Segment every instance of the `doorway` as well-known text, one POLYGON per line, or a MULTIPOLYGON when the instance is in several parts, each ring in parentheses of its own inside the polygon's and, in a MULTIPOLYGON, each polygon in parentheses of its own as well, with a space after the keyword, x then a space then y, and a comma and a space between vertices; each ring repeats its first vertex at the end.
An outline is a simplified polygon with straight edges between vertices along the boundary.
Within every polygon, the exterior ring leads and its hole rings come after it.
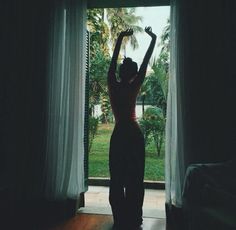
MULTIPOLYGON (((85 196, 85 202, 87 206, 94 206, 93 198, 97 206, 103 205, 104 208, 108 204, 108 190, 107 186, 109 182, 108 155, 109 145, 109 141, 114 124, 114 119, 112 115, 107 93, 106 90, 106 78, 107 68, 110 62, 110 56, 112 48, 112 43, 108 44, 103 41, 109 41, 109 35, 105 34, 110 27, 106 25, 109 12, 105 9, 100 8, 98 9, 91 9, 89 13, 90 21, 88 26, 89 36, 89 67, 90 67, 88 84, 90 89, 88 93, 89 97, 88 113, 89 115, 89 137, 87 161, 88 179, 88 191, 85 196), (95 30, 100 27, 103 32, 100 34, 95 30)), ((151 119, 155 118, 159 119, 157 137, 153 131, 152 135, 146 135, 146 151, 145 184, 147 189, 145 196, 149 198, 144 203, 144 209, 149 207, 153 208, 151 204, 156 204, 156 208, 160 210, 164 210, 165 197, 164 190, 164 147, 165 149, 164 131, 165 123, 160 124, 160 118, 165 122, 166 95, 168 75, 168 36, 167 40, 164 33, 168 33, 170 8, 167 6, 163 7, 137 7, 134 12, 136 17, 143 17, 140 27, 151 26, 158 37, 156 47, 153 53, 151 62, 147 72, 147 76, 144 87, 141 91, 137 100, 136 113, 138 119, 142 124, 145 129, 150 122, 146 117, 151 114, 151 119), (155 23, 156 17, 157 13, 161 19, 161 22, 155 23), (154 189, 161 188, 160 193, 157 191, 148 190, 148 188, 154 189), (161 199, 160 208, 157 204, 161 199), (163 132, 160 134, 161 127, 163 132)), ((139 45, 139 49, 133 49, 132 45, 128 43, 123 51, 125 55, 130 56, 140 64, 150 41, 144 36, 137 36, 137 42, 139 45)))

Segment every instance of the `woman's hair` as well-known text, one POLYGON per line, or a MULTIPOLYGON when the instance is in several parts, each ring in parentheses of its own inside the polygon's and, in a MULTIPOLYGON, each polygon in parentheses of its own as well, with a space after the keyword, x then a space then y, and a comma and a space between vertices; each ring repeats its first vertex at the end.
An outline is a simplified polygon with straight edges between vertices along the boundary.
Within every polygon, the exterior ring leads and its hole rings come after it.
POLYGON ((132 79, 137 72, 138 68, 137 63, 133 61, 132 60, 131 58, 127 57, 127 58, 125 57, 122 64, 121 64, 119 69, 120 73, 119 75, 121 80, 128 81, 132 79))

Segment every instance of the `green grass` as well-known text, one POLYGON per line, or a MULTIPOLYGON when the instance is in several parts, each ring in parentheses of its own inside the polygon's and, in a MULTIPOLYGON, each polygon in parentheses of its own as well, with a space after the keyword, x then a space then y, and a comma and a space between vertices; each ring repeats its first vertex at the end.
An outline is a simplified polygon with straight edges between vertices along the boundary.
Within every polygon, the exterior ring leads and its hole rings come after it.
MULTIPOLYGON (((113 128, 114 124, 99 124, 98 131, 96 136, 93 142, 89 156, 89 177, 109 177, 108 155, 109 151, 109 146, 110 138, 113 128)), ((145 167, 145 180, 162 181, 164 180, 164 150, 159 158, 157 155, 155 149, 154 143, 150 143, 146 148, 145 167)))

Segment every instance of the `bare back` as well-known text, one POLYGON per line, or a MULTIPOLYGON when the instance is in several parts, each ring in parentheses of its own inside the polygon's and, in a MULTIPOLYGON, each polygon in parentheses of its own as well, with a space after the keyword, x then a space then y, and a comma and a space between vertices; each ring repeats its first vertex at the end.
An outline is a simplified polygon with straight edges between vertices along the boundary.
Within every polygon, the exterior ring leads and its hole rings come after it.
POLYGON ((115 118, 116 122, 125 121, 135 121, 136 119, 135 107, 136 105, 136 99, 139 92, 141 86, 140 84, 136 84, 135 80, 134 82, 130 83, 124 84, 118 82, 108 83, 109 94, 112 108, 115 118))

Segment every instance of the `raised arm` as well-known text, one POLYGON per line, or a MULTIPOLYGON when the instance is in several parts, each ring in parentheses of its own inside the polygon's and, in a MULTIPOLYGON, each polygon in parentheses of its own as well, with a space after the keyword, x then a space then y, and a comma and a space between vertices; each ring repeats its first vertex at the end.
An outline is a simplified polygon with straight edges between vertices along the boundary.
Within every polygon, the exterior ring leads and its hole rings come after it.
POLYGON ((133 34, 133 30, 131 29, 127 29, 129 30, 123 31, 121 32, 118 37, 113 54, 110 65, 108 73, 108 82, 115 82, 116 80, 115 72, 116 72, 117 65, 117 61, 121 46, 123 38, 126 36, 131 36, 133 34))
POLYGON ((152 32, 152 28, 150 27, 145 27, 145 31, 152 39, 145 55, 142 63, 138 72, 138 76, 135 80, 141 84, 143 83, 146 73, 147 68, 149 61, 154 49, 156 41, 156 35, 152 32))

